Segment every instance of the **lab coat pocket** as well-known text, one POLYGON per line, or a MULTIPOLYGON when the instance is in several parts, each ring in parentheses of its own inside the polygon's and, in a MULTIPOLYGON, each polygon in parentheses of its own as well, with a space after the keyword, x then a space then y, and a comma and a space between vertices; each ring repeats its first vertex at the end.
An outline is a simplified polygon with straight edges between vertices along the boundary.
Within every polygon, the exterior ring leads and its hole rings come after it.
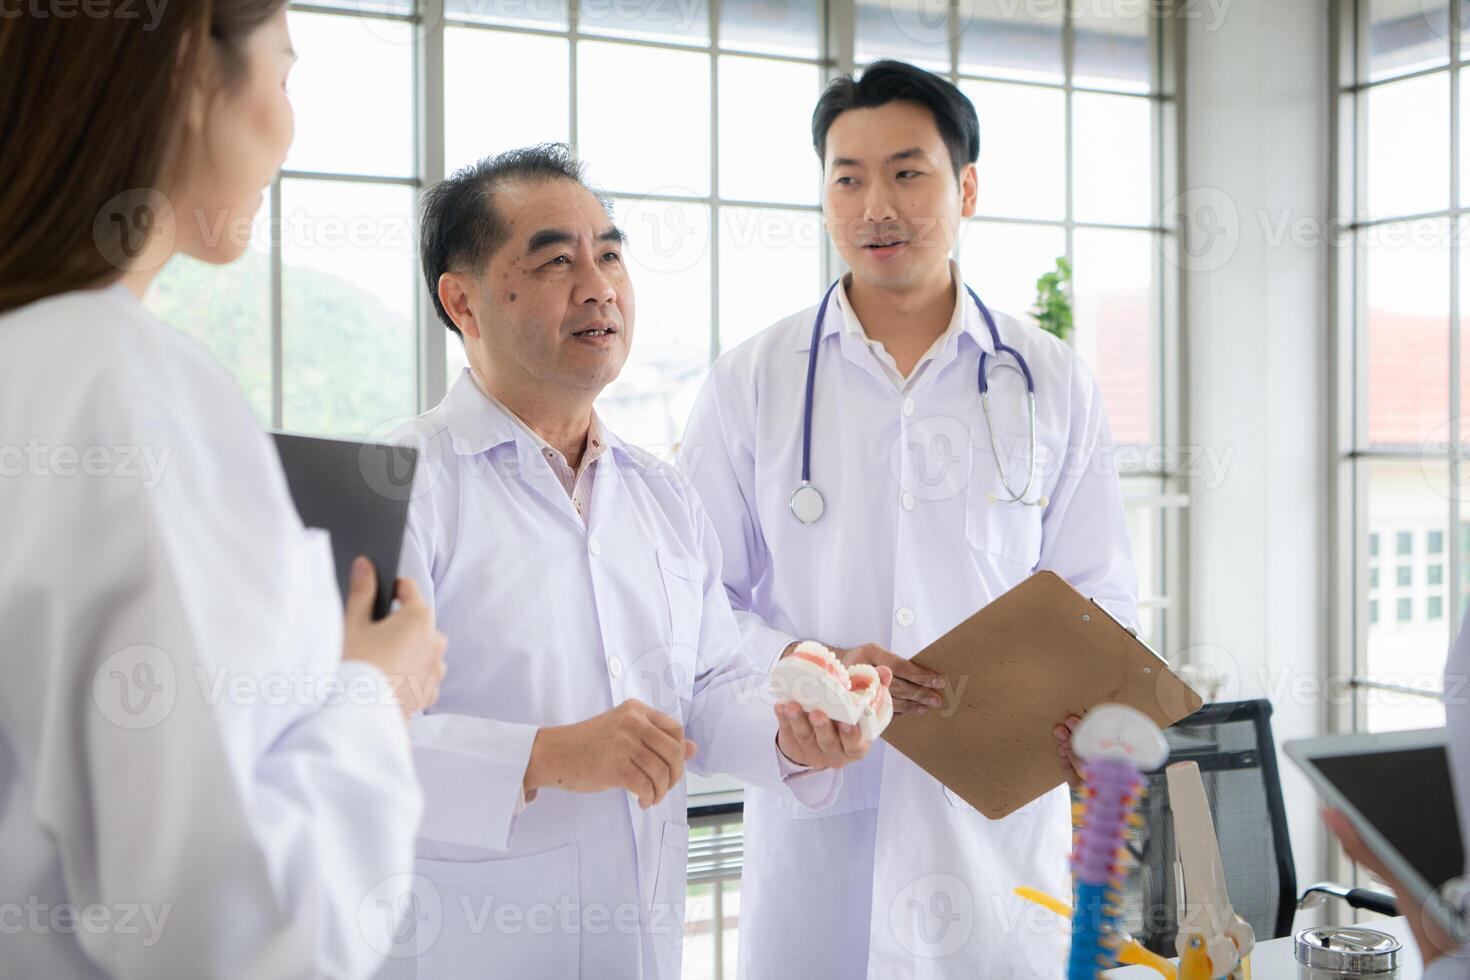
POLYGON ((689 825, 666 820, 664 824, 659 857, 659 863, 649 915, 649 931, 659 949, 668 948, 671 941, 677 946, 682 938, 689 842, 689 825))
MULTIPOLYGON (((1045 507, 1007 502, 1011 496, 1002 482, 988 431, 983 425, 971 429, 972 463, 966 502, 966 535, 973 548, 1021 563, 1029 569, 1035 568, 1039 561, 1042 541, 1042 518, 1045 507)), ((1026 484, 1026 463, 1029 453, 1029 442, 1001 434, 998 438, 1002 452, 1001 459, 1010 485, 1018 491, 1026 484)), ((1040 498, 1043 468, 1038 463, 1036 480, 1024 499, 1034 502, 1040 498)), ((1038 445, 1038 455, 1045 448, 1038 445)))
MULTIPOLYGON (((559 979, 578 975, 580 951, 580 899, 578 846, 571 843, 560 848, 516 858, 478 862, 419 860, 416 866, 420 900, 407 909, 400 933, 411 928, 418 932, 415 976, 421 980, 448 980, 499 977, 559 979)), ((405 976, 385 970, 384 976, 405 976)))
POLYGON ((697 672, 697 655, 704 604, 704 588, 702 570, 694 560, 659 551, 657 555, 662 589, 668 610, 666 639, 664 644, 639 659, 637 672, 643 676, 637 682, 641 688, 659 699, 647 702, 659 710, 684 718, 680 711, 687 708, 692 697, 694 679, 697 672))

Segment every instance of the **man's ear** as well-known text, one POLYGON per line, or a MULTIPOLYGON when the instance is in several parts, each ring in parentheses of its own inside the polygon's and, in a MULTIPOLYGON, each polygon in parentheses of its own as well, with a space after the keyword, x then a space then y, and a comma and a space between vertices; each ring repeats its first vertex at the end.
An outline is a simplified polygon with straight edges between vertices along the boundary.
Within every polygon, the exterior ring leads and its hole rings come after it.
POLYGON ((451 271, 441 274, 437 286, 438 298, 443 307, 465 338, 478 340, 480 336, 480 329, 475 311, 471 302, 472 291, 475 286, 465 274, 451 271))
POLYGON ((962 202, 961 216, 967 218, 972 217, 976 214, 978 191, 978 174, 976 165, 968 162, 960 173, 960 186, 962 202))

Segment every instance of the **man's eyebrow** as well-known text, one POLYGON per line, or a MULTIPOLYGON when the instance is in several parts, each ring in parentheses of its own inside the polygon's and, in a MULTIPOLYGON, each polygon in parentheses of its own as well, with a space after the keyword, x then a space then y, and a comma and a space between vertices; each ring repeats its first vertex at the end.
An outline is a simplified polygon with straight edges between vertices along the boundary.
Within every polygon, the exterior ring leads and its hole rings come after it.
POLYGON ((627 240, 627 236, 621 229, 616 226, 612 226, 598 236, 598 242, 611 242, 620 244, 624 244, 627 240))
POLYGON ((926 156, 925 152, 921 147, 915 146, 891 154, 886 158, 885 162, 890 163, 926 156))
POLYGON ((539 230, 532 234, 527 244, 527 254, 531 254, 551 246, 568 244, 577 241, 574 233, 565 229, 548 228, 539 230))
POLYGON ((836 157, 831 162, 831 166, 834 168, 848 166, 854 167, 862 165, 856 159, 844 157, 836 157))

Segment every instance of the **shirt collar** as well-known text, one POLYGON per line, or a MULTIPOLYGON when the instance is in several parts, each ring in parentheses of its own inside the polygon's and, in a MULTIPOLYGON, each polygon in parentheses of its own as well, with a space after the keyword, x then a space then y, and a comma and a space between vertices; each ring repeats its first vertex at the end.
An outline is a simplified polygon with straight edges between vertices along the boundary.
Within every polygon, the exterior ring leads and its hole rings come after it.
MULTIPOLYGON (((524 438, 540 453, 551 445, 479 384, 470 368, 464 367, 443 401, 453 451, 460 455, 478 455, 505 444, 516 442, 518 434, 524 438)), ((627 454, 626 448, 616 435, 605 429, 594 410, 589 431, 589 445, 584 455, 583 466, 601 456, 609 448, 627 454)))
MULTIPOLYGON (((942 349, 951 335, 963 333, 968 335, 984 350, 994 356, 995 350, 993 339, 976 304, 970 299, 957 263, 952 258, 949 262, 952 280, 957 285, 955 306, 948 327, 936 342, 936 349, 942 349)), ((828 303, 828 312, 821 329, 821 340, 842 331, 865 343, 870 339, 848 301, 844 275, 833 290, 838 315, 832 316, 832 303, 828 303)), ((804 352, 810 350, 810 331, 803 331, 797 350, 804 352)))

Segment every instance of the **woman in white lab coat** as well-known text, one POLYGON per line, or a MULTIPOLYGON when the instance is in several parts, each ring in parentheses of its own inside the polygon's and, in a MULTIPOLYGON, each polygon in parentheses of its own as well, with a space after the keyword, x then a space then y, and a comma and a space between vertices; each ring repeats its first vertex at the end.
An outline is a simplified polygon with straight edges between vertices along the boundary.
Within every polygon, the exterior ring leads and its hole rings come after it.
POLYGON ((445 646, 415 588, 400 584, 398 612, 371 623, 372 569, 355 578, 344 626, 325 536, 304 531, 290 502, 278 460, 229 375, 193 342, 147 313, 139 301, 150 280, 176 251, 215 263, 231 261, 293 134, 283 83, 292 61, 283 0, 218 0, 132 9, 102 3, 69 12, 32 4, 0 21, 0 624, 0 977, 362 977, 375 971, 397 922, 374 901, 374 886, 409 869, 422 800, 414 779, 404 716, 434 701, 445 646))

